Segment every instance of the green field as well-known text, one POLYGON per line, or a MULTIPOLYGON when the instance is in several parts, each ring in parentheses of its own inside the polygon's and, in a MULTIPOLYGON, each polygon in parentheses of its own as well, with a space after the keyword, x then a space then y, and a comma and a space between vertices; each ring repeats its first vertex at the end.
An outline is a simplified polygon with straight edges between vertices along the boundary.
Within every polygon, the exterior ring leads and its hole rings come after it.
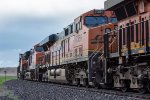
POLYGON ((1 85, 6 81, 13 80, 13 79, 17 79, 17 77, 13 76, 6 76, 6 80, 5 80, 5 76, 0 76, 0 85, 1 85))

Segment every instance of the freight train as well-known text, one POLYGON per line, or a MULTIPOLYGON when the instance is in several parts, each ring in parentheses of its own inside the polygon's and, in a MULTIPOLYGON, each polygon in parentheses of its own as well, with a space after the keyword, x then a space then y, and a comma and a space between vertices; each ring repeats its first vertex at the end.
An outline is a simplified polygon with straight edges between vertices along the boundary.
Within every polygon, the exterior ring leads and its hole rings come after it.
POLYGON ((105 4, 105 10, 92 10, 83 14, 76 18, 73 22, 64 28, 62 32, 56 34, 52 34, 46 38, 36 45, 31 50, 24 53, 25 54, 20 54, 20 57, 18 71, 18 77, 22 79, 27 79, 39 81, 46 81, 58 83, 69 84, 81 86, 92 86, 98 88, 112 88, 121 89, 124 93, 130 89, 136 90, 144 94, 146 91, 150 91, 150 48, 149 50, 150 42, 149 38, 150 28, 150 0, 106 0, 104 6, 105 4))

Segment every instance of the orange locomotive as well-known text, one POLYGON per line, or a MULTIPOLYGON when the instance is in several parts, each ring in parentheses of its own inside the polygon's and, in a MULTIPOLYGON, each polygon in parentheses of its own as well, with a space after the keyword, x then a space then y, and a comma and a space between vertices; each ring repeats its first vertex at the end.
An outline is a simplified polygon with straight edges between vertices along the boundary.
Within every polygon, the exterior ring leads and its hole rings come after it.
POLYGON ((27 75, 28 76, 30 76, 27 78, 34 80, 32 79, 36 80, 34 79, 39 80, 40 80, 40 79, 42 76, 41 72, 40 74, 37 74, 37 72, 38 72, 40 67, 43 65, 44 65, 44 51, 43 47, 40 47, 38 43, 37 45, 35 45, 33 49, 30 50, 30 55, 28 59, 29 61, 28 65, 29 67, 29 71, 27 75))
POLYGON ((40 74, 40 76, 36 74, 37 68, 36 70, 37 66, 40 67, 42 65, 44 65, 44 52, 43 47, 38 46, 40 45, 35 45, 33 50, 32 48, 31 50, 24 53, 25 54, 20 54, 19 64, 18 71, 19 76, 18 74, 18 76, 22 79, 33 79, 31 80, 35 79, 39 79, 41 76, 40 74))
POLYGON ((28 58, 30 54, 30 51, 28 51, 23 54, 19 54, 19 65, 17 69, 18 74, 17 72, 17 74, 18 78, 23 79, 24 79, 25 76, 24 76, 26 72, 28 69, 28 58))
POLYGON ((149 47, 150 45, 150 39, 149 41, 150 35, 150 1, 148 0, 116 0, 114 3, 114 0, 107 0, 105 3, 105 9, 108 10, 114 11, 118 20, 118 32, 117 34, 118 38, 118 42, 117 49, 118 47, 118 52, 116 52, 116 55, 111 54, 109 54, 114 56, 109 56, 109 64, 114 65, 112 66, 106 66, 110 68, 109 69, 110 73, 112 73, 114 82, 114 87, 122 89, 123 91, 127 91, 129 88, 137 90, 143 93, 147 91, 145 90, 150 90, 150 72, 149 68, 150 62, 149 64, 150 55, 149 57, 150 51, 149 47))
MULTIPOLYGON (((88 85, 95 86, 100 86, 97 84, 103 83, 105 82, 104 78, 106 77, 104 72, 103 73, 103 68, 100 67, 99 61, 99 57, 103 57, 104 47, 104 34, 113 30, 116 29, 117 25, 117 23, 116 25, 117 20, 114 13, 112 11, 96 10, 92 10, 90 11, 85 13, 76 18, 73 23, 64 28, 65 29, 61 32, 56 34, 52 34, 41 41, 38 45, 37 45, 33 47, 35 48, 30 50, 30 54, 27 59, 28 59, 28 66, 29 70, 25 70, 21 69, 25 72, 23 74, 25 79, 28 79, 42 81, 48 81, 52 82, 67 83, 77 85, 90 86, 88 85)), ((108 49, 113 53, 117 51, 116 47, 117 41, 115 41, 108 49)), ((112 76, 108 75, 106 76, 109 78, 111 78, 108 83, 108 84, 112 84, 113 83, 112 76)), ((113 38, 115 37, 115 33, 110 36, 109 42, 113 42, 113 38)))
POLYGON ((117 20, 113 12, 109 11, 99 10, 92 10, 88 12, 83 14, 74 20, 74 22, 67 26, 61 33, 53 34, 44 39, 40 44, 44 49, 45 51, 45 63, 43 67, 41 69, 43 73, 43 80, 54 82, 60 82, 73 84, 84 85, 94 85, 94 81, 99 81, 95 79, 95 72, 98 65, 97 64, 98 58, 101 54, 103 49, 103 34, 108 31, 115 30, 113 29, 117 26, 111 23, 115 23, 118 21, 117 20))

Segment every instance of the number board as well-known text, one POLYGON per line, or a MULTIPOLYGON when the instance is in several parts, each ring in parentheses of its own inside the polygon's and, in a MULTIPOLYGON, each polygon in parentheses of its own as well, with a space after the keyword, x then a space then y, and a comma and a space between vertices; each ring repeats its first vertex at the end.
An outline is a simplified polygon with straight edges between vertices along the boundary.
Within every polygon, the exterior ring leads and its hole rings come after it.
POLYGON ((95 10, 94 13, 97 14, 103 14, 104 12, 104 10, 95 10))

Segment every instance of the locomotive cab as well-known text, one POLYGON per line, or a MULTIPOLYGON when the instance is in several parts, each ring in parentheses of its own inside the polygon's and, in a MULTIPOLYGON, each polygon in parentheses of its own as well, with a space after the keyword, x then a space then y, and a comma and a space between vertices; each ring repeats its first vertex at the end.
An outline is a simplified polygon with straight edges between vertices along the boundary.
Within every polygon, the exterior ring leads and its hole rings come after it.
POLYGON ((115 59, 119 59, 116 62, 115 66, 110 69, 117 73, 113 75, 114 79, 114 87, 119 88, 120 88, 124 91, 126 91, 128 87, 129 88, 135 89, 139 91, 144 93, 147 89, 150 90, 149 86, 150 82, 149 77, 150 75, 148 74, 150 70, 148 69, 150 64, 149 63, 150 53, 149 46, 150 38, 149 40, 150 32, 150 1, 148 0, 121 0, 117 0, 113 2, 115 0, 107 0, 105 3, 105 9, 114 11, 118 20, 118 34, 117 32, 118 38, 118 55, 115 59), (116 70, 119 69, 119 71, 116 70))

